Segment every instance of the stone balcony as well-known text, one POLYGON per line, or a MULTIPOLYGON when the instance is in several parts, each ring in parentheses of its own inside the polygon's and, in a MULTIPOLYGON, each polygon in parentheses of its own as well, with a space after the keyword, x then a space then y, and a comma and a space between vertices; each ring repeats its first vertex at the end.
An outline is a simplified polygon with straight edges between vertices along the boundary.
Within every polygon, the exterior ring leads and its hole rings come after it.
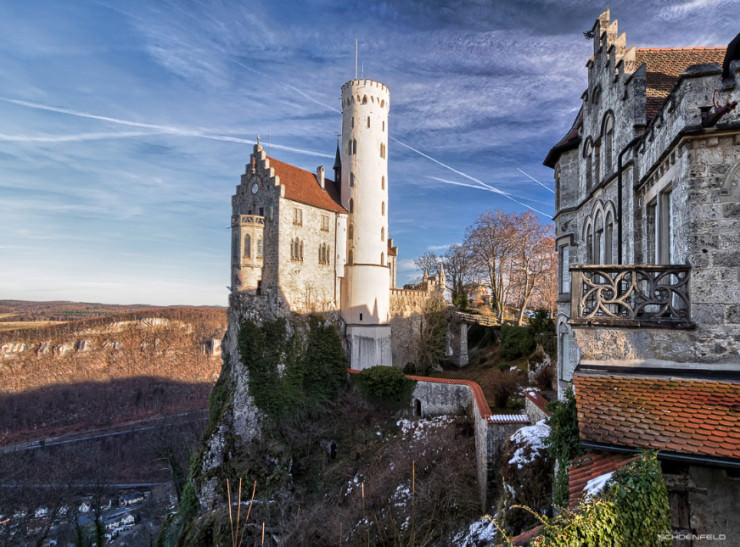
POLYGON ((232 215, 232 226, 240 224, 255 224, 264 225, 264 216, 256 215, 248 215, 243 214, 239 215, 232 215))
POLYGON ((572 326, 613 327, 637 328, 641 327, 690 329, 694 327, 690 313, 690 265, 670 265, 634 264, 630 265, 575 265, 570 267, 571 277, 571 316, 569 322, 572 326))

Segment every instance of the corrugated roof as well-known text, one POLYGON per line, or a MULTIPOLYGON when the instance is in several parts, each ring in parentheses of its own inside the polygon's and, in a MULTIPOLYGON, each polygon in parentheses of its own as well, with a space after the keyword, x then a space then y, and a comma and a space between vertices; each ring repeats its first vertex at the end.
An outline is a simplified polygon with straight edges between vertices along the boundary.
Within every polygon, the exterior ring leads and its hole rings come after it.
POLYGON ((729 381, 715 381, 686 379, 613 376, 589 376, 576 374, 574 378, 581 441, 636 448, 646 448, 677 453, 740 460, 740 383, 729 381))
POLYGON ((341 205, 335 182, 325 177, 325 189, 321 189, 316 174, 283 162, 268 156, 270 167, 275 168, 275 175, 280 176, 280 183, 286 187, 285 197, 298 202, 333 211, 344 213, 348 213, 341 205))
POLYGON ((652 119, 660 109, 680 74, 690 66, 698 64, 715 63, 722 65, 726 50, 726 47, 692 47, 690 48, 647 48, 637 49, 636 54, 637 66, 646 65, 647 76, 646 89, 646 115, 648 120, 652 119))

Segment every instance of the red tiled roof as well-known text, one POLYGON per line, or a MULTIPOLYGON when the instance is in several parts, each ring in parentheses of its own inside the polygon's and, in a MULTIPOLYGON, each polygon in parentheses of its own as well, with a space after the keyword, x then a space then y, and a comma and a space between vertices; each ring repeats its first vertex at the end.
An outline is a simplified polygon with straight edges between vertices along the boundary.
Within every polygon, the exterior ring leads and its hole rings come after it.
POLYGON ((525 398, 530 400, 538 408, 548 416, 550 416, 551 412, 547 410, 546 406, 549 401, 538 391, 531 390, 525 392, 525 398))
POLYGON ((584 495, 584 489, 588 481, 600 476, 614 471, 632 461, 636 460, 638 456, 633 456, 622 454, 612 454, 588 453, 570 460, 568 468, 570 509, 574 509, 579 504, 584 495))
POLYGON ((660 109, 671 90, 679 75, 690 66, 695 64, 716 63, 722 65, 726 50, 725 47, 694 47, 690 48, 647 48, 637 49, 636 54, 637 67, 646 64, 647 77, 646 88, 646 115, 648 120, 652 119, 660 109))
POLYGON ((740 460, 740 382, 666 378, 662 379, 639 377, 609 376, 589 376, 576 374, 575 381, 580 436, 582 441, 637 448, 646 448, 678 453, 740 460))
POLYGON ((280 183, 286 187, 285 197, 295 201, 321 208, 342 213, 348 213, 339 203, 339 197, 335 183, 329 179, 325 179, 325 189, 321 188, 317 179, 316 174, 280 161, 268 156, 270 167, 275 168, 275 175, 280 176, 280 183))
POLYGON ((525 531, 514 537, 510 540, 512 545, 516 546, 520 546, 527 545, 533 540, 541 533, 544 528, 544 525, 540 524, 529 530, 525 531))

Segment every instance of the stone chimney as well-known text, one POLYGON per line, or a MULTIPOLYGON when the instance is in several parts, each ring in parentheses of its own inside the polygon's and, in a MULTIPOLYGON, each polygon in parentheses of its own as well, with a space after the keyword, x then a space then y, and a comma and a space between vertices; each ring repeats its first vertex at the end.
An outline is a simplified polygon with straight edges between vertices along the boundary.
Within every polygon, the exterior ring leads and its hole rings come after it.
POLYGON ((317 179, 321 188, 325 190, 325 167, 322 165, 317 167, 317 171, 316 173, 317 179))

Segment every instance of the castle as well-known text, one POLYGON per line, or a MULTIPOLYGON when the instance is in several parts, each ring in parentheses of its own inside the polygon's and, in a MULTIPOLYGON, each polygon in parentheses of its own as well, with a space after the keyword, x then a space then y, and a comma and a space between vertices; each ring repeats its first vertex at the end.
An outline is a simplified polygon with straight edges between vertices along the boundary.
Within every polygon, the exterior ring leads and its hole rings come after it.
POLYGON ((722 532, 733 538, 740 532, 740 522, 734 517, 740 488, 736 474, 740 464, 740 336, 740 272, 740 114, 734 109, 740 99, 739 36, 726 48, 630 48, 607 9, 593 26, 593 56, 587 61, 588 86, 581 97, 583 103, 570 130, 548 153, 544 163, 555 170, 556 243, 559 257, 558 339, 558 384, 561 397, 570 382, 575 388, 581 442, 595 468, 610 458, 648 448, 658 451, 672 506, 674 533, 722 532))
MULTIPOLYGON (((333 180, 329 179, 323 165, 310 172, 269 157, 258 142, 232 199, 232 237, 231 282, 232 306, 239 300, 285 312, 339 312, 343 324, 352 368, 361 369, 377 365, 391 365, 394 360, 391 347, 391 290, 395 289, 397 248, 388 234, 388 120, 390 93, 385 84, 369 79, 353 79, 342 85, 342 131, 333 168, 333 180)), ((410 298, 409 291, 396 291, 400 299, 413 300, 418 309, 418 301, 427 297, 431 286, 440 293, 445 289, 443 283, 427 284, 410 298)))

